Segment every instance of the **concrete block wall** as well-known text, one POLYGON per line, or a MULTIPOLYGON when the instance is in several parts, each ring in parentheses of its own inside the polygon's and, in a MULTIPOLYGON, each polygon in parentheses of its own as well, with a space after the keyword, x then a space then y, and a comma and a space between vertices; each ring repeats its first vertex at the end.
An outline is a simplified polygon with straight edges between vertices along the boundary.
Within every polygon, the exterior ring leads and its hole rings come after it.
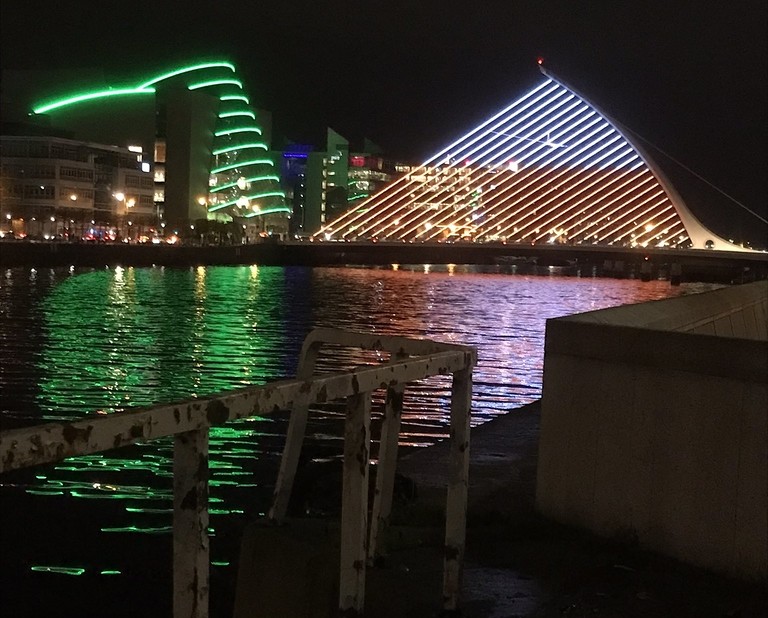
POLYGON ((768 579, 768 340, 755 325, 725 332, 746 333, 752 337, 699 335, 697 329, 664 330, 640 326, 646 307, 648 320, 658 324, 664 320, 664 303, 671 303, 668 324, 716 323, 718 318, 706 323, 705 309, 732 317, 766 310, 759 298, 768 286, 742 286, 679 299, 687 302, 660 301, 550 320, 547 324, 536 508, 553 519, 585 528, 604 536, 635 536, 643 546, 690 563, 749 580, 768 579))
POLYGON ((670 330, 722 336, 768 340, 768 281, 759 281, 749 284, 723 288, 706 293, 587 312, 565 318, 570 321, 631 326, 661 330, 670 330))

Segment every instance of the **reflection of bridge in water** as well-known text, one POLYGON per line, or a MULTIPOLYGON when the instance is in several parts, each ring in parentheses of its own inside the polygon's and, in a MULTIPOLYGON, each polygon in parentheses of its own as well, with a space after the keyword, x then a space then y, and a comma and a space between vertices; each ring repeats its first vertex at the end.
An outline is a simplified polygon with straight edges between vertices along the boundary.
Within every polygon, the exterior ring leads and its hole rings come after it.
POLYGON ((544 82, 389 186, 322 227, 314 237, 327 240, 468 241, 613 246, 628 248, 706 248, 730 251, 746 250, 708 230, 694 215, 658 165, 619 125, 574 91, 543 69, 544 82))

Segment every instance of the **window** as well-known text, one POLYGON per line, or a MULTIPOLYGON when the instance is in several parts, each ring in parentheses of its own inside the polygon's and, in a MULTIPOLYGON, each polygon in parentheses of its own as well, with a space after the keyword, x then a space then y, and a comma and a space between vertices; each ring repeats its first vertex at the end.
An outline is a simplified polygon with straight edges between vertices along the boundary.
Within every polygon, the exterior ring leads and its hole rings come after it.
POLYGON ((93 191, 89 189, 85 189, 73 187, 59 187, 59 200, 66 200, 71 203, 72 206, 77 206, 79 202, 93 200, 93 191), (75 199, 71 198, 75 195, 75 199))
POLYGON ((63 143, 51 143, 50 156, 52 158, 76 161, 87 161, 87 155, 78 148, 77 146, 63 143))
POLYGON ((154 159, 156 163, 165 163, 166 159, 166 144, 165 140, 157 140, 155 143, 155 148, 154 159))
POLYGON ((59 177, 62 179, 69 179, 87 182, 92 182, 94 178, 94 172, 90 169, 61 166, 59 170, 59 177))
POLYGON ((24 185, 24 199, 55 199, 55 189, 53 185, 24 185))
POLYGON ((3 177, 18 178, 47 179, 51 179, 55 178, 55 166, 41 164, 37 165, 33 164, 8 164, 1 167, 3 177))

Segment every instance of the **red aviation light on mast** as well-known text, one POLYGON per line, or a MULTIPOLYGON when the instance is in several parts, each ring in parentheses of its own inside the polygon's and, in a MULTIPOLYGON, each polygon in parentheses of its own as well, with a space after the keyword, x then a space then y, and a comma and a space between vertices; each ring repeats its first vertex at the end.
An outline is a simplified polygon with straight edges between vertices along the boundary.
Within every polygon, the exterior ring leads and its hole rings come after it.
POLYGON ((542 56, 538 56, 536 60, 537 64, 537 65, 542 66, 544 63, 544 59, 542 56))

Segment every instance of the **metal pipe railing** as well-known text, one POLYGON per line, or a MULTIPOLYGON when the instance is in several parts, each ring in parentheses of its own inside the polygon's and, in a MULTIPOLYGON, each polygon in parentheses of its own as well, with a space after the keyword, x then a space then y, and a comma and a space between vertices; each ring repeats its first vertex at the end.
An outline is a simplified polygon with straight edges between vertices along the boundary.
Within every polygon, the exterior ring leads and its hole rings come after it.
POLYGON ((232 420, 284 410, 292 411, 269 519, 280 522, 284 518, 296 470, 310 405, 343 399, 348 403, 345 429, 339 610, 363 614, 366 560, 373 557, 389 517, 397 454, 397 441, 405 385, 435 375, 452 374, 450 471, 447 496, 443 609, 458 609, 465 539, 472 376, 477 351, 472 347, 390 336, 382 336, 330 329, 315 329, 304 341, 296 379, 240 389, 210 397, 105 415, 89 416, 73 423, 50 423, 0 432, 0 473, 171 436, 174 440, 173 484, 174 618, 205 618, 208 614, 209 553, 208 533, 208 429, 232 420), (318 353, 327 344, 388 352, 391 359, 378 365, 364 366, 348 371, 314 375, 318 353), (370 414, 372 393, 386 388, 387 396, 379 456, 379 471, 370 529, 368 523, 368 464, 370 457, 370 414))

